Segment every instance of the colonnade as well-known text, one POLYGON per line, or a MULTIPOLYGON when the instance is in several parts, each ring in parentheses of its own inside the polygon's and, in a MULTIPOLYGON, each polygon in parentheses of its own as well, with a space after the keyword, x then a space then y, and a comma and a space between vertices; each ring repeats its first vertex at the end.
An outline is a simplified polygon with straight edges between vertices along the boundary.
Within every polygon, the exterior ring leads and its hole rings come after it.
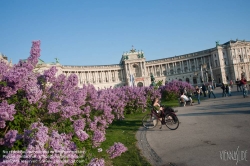
POLYGON ((162 76, 168 76, 176 74, 183 74, 191 72, 200 71, 200 66, 206 63, 208 68, 209 66, 214 64, 211 64, 211 55, 206 55, 208 56, 199 57, 191 59, 186 59, 186 60, 164 63, 150 64, 150 62, 149 60, 146 69, 147 67, 147 72, 148 74, 152 73, 154 75, 159 77, 162 76))
POLYGON ((91 71, 68 70, 63 71, 63 72, 67 77, 71 74, 73 73, 77 75, 79 80, 79 84, 85 84, 89 83, 94 84, 106 83, 119 82, 124 82, 125 80, 125 74, 123 69, 117 70, 113 70, 109 69, 111 70, 103 70, 91 71))

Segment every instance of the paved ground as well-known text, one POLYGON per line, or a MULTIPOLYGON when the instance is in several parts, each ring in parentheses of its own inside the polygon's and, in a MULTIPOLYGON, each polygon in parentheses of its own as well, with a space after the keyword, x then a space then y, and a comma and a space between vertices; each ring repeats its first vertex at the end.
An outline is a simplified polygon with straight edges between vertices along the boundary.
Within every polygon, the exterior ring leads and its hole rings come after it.
POLYGON ((233 91, 232 96, 230 97, 221 97, 221 89, 217 88, 215 91, 217 98, 203 100, 199 106, 196 102, 194 106, 178 107, 178 117, 181 123, 178 129, 174 131, 169 130, 165 125, 162 129, 157 128, 147 130, 142 127, 137 133, 138 145, 142 151, 143 155, 151 162, 153 166, 166 166, 170 165, 183 166, 234 166, 236 165, 241 166, 250 166, 250 97, 246 98, 243 98, 242 93, 233 91), (233 156, 230 155, 232 152, 233 156))

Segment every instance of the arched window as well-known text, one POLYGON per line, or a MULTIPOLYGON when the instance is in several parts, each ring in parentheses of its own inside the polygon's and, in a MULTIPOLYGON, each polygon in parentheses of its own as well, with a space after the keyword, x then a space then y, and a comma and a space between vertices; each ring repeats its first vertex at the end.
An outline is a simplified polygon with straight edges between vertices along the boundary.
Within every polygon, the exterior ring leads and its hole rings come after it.
POLYGON ((137 87, 143 87, 143 83, 141 82, 140 81, 137 85, 137 87))

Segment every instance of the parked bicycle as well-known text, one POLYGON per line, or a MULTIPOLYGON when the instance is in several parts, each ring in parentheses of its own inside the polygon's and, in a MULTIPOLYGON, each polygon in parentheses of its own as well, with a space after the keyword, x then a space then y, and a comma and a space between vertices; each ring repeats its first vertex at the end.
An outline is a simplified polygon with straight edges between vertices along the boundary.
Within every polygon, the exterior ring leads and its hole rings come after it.
POLYGON ((147 106, 150 108, 151 112, 143 117, 142 122, 143 126, 148 129, 150 129, 156 127, 159 121, 161 122, 160 129, 162 128, 162 125, 166 125, 170 130, 176 130, 179 126, 179 121, 176 114, 175 113, 179 111, 174 111, 171 107, 167 107, 163 112, 163 115, 158 114, 154 107, 150 105, 151 106, 147 106), (162 120, 163 117, 163 122, 162 120))

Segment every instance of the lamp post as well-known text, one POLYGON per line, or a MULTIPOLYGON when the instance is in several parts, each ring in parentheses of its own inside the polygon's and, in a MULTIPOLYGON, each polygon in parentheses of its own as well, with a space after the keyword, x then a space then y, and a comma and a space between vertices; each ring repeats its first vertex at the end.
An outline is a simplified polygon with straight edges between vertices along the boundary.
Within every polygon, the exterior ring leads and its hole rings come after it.
MULTIPOLYGON (((201 79, 205 82, 208 83, 208 73, 207 64, 203 64, 202 67, 204 69, 205 75, 205 79, 203 78, 201 79)), ((203 74, 201 75, 203 76, 203 74)), ((202 72, 203 72, 203 71, 202 70, 202 72)))
POLYGON ((198 84, 197 80, 198 76, 198 72, 196 71, 192 74, 195 76, 196 80, 196 84, 198 84))

